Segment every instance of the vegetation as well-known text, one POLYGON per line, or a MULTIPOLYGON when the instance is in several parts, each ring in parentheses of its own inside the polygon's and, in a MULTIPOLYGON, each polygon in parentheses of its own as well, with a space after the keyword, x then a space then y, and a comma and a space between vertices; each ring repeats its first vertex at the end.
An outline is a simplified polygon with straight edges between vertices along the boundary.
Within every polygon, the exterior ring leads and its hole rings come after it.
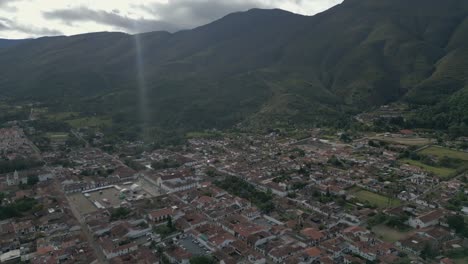
POLYGON ((38 204, 36 200, 32 198, 23 198, 11 204, 3 206, 0 206, 0 220, 8 219, 9 218, 18 217, 22 216, 22 214, 30 211, 37 207, 38 204))
POLYGON ((428 165, 416 160, 406 159, 402 159, 401 162, 416 166, 421 168, 425 170, 430 173, 432 173, 439 176, 443 178, 447 178, 453 175, 456 171, 455 169, 440 167, 436 167, 428 165))
POLYGON ((145 166, 138 162, 132 159, 128 158, 126 158, 125 160, 124 158, 124 163, 131 168, 136 171, 144 170, 145 168, 145 166))
POLYGON ((456 233, 468 238, 468 224, 466 224, 463 216, 459 215, 452 215, 454 216, 449 216, 447 219, 447 223, 448 223, 450 228, 454 230, 455 230, 456 233))
POLYGON ((30 175, 32 176, 28 176, 27 179, 27 185, 32 186, 38 183, 39 181, 39 179, 37 175, 30 175))
POLYGON ((151 163, 151 167, 155 170, 165 169, 172 168, 176 168, 182 165, 177 162, 177 161, 165 158, 161 161, 155 161, 151 163))
MULTIPOLYGON (((109 140, 144 138, 160 144, 182 143, 185 136, 194 137, 202 136, 213 128, 222 129, 234 126, 264 131, 279 129, 321 126, 350 127, 349 117, 361 111, 397 101, 409 101, 413 114, 404 120, 396 119, 389 124, 393 127, 429 127, 448 131, 452 136, 467 135, 468 89, 466 84, 467 52, 466 37, 468 33, 461 18, 468 10, 467 5, 458 0, 436 1, 413 1, 409 4, 401 1, 353 1, 349 0, 316 16, 306 17, 279 10, 255 10, 232 14, 204 27, 173 34, 154 32, 139 36, 144 59, 142 75, 148 84, 147 103, 139 98, 136 66, 134 62, 136 55, 134 36, 120 33, 103 33, 32 40, 0 49, 0 66, 1 94, 17 100, 34 100, 44 103, 49 109, 48 122, 64 123, 70 127, 86 127, 106 129, 114 136, 109 140), (109 49, 108 43, 120 43, 109 49), (415 17, 403 21, 400 17, 415 17)), ((12 113, 0 114, 0 120, 23 119, 30 109, 19 109, 12 113)), ((349 141, 346 135, 341 140, 349 141)))
POLYGON ((467 169, 468 167, 468 163, 466 159, 468 158, 468 153, 453 150, 437 146, 432 146, 422 150, 418 152, 407 151, 403 152, 400 156, 402 162, 412 165, 417 166, 429 172, 439 176, 443 178, 448 178, 457 174, 467 169))
POLYGON ((372 231, 375 233, 385 241, 388 242, 393 243, 399 240, 403 239, 408 236, 408 232, 398 230, 390 227, 384 224, 383 224, 372 227, 372 231))
POLYGON ((216 262, 212 257, 208 256, 195 256, 197 257, 192 257, 190 260, 190 264, 215 264, 216 262))
POLYGON ((251 184, 237 177, 232 176, 228 176, 223 180, 214 181, 216 185, 234 195, 244 198, 248 200, 254 204, 266 214, 274 209, 274 205, 272 201, 273 197, 271 191, 267 192, 263 192, 258 190, 251 184))
POLYGON ((29 169, 41 166, 45 163, 42 161, 36 159, 32 159, 18 158, 17 159, 11 160, 0 160, 0 174, 14 172, 16 169, 17 171, 29 169))
POLYGON ((392 198, 375 193, 365 190, 359 188, 355 188, 353 189, 352 193, 360 203, 368 204, 382 208, 393 207, 397 206, 401 204, 400 200, 393 198, 392 198))
POLYGON ((435 156, 441 158, 446 157, 459 160, 468 161, 468 152, 463 152, 450 149, 437 146, 432 146, 430 147, 425 149, 420 152, 422 154, 435 156))
POLYGON ((124 219, 128 217, 130 215, 131 211, 130 209, 124 207, 120 207, 116 209, 114 209, 111 213, 111 221, 119 220, 120 219, 124 219))
POLYGON ((91 128, 99 128, 111 126, 112 122, 111 119, 103 117, 83 117, 83 118, 68 120, 70 121, 66 121, 71 127, 76 128, 90 127, 91 128))
POLYGON ((166 224, 164 225, 159 225, 154 227, 154 231, 158 234, 163 238, 164 238, 172 234, 177 231, 177 230, 174 225, 171 217, 169 217, 166 224))
POLYGON ((468 206, 468 197, 463 190, 460 190, 459 192, 448 200, 448 204, 446 205, 447 209, 449 209, 455 211, 460 211, 464 206, 468 206))

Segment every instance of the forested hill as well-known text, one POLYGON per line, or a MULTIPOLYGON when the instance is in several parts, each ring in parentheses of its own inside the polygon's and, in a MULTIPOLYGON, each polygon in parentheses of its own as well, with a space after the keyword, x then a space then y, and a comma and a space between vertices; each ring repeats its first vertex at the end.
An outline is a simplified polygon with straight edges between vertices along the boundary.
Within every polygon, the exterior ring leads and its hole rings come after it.
POLYGON ((245 12, 230 14, 219 20, 201 27, 176 33, 154 32, 134 36, 121 33, 96 33, 66 37, 46 37, 0 48, 0 94, 11 98, 39 100, 80 111, 99 112, 120 121, 133 122, 139 119, 141 81, 137 76, 143 76, 148 90, 146 94, 148 114, 154 127, 193 129, 229 127, 239 123, 249 126, 313 125, 327 122, 347 113, 355 113, 380 105, 401 100, 423 110, 418 121, 422 126, 433 125, 443 128, 468 122, 468 0, 345 0, 343 3, 315 16, 301 16, 284 11, 255 9, 245 12), (138 55, 137 47, 141 48, 141 67, 137 67, 138 55))

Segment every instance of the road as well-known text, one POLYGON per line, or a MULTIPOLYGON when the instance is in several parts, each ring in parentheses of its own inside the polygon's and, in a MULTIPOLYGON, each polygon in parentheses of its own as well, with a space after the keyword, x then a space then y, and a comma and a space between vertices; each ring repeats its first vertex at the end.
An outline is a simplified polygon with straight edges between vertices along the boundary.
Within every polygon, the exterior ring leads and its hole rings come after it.
POLYGON ((73 130, 69 131, 79 140, 85 143, 86 148, 89 147, 89 143, 77 132, 73 130))
MULTIPOLYGON (((441 184, 443 181, 440 182, 434 186, 430 187, 411 201, 419 199, 420 197, 424 197, 426 195, 431 192, 433 192, 441 188, 441 184)), ((456 176, 450 179, 451 180, 453 180, 458 179, 467 175, 467 172, 465 171, 463 172, 462 172, 456 176)))

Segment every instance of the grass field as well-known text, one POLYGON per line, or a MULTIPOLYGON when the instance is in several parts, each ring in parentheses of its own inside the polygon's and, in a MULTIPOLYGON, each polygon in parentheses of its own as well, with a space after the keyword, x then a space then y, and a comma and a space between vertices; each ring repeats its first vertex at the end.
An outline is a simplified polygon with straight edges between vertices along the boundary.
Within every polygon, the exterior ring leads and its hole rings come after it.
POLYGON ((405 145, 412 146, 422 146, 427 145, 433 143, 432 139, 417 137, 392 137, 378 136, 377 136, 369 138, 372 140, 377 140, 389 143, 405 145))
POLYGON ((52 141, 66 141, 68 139, 69 135, 68 133, 46 133, 46 136, 52 141))
POLYGON ((444 157, 444 156, 465 161, 468 161, 468 153, 466 152, 458 151, 442 147, 436 146, 431 146, 431 147, 424 149, 420 151, 421 154, 437 156, 438 157, 444 157))
POLYGON ((447 178, 453 175, 456 171, 455 169, 442 167, 435 167, 427 165, 421 162, 409 159, 404 159, 400 160, 400 161, 407 164, 416 166, 421 168, 442 178, 447 178))
POLYGON ((399 240, 406 238, 409 234, 408 232, 402 232, 387 226, 383 224, 375 226, 371 230, 385 241, 388 242, 393 243, 399 240))
POLYGON ((74 128, 81 128, 85 127, 96 128, 100 128, 108 126, 110 126, 112 123, 111 119, 103 117, 84 117, 86 118, 82 118, 65 121, 74 128))
POLYGON ((58 121, 62 121, 75 118, 79 116, 79 113, 75 112, 62 112, 58 113, 50 113, 45 116, 50 120, 58 121))
POLYGON ((390 203, 388 197, 359 188, 354 188, 350 190, 351 194, 355 196, 357 200, 358 200, 362 203, 366 203, 367 202, 380 208, 394 207, 399 205, 401 204, 400 200, 394 198, 390 198, 390 203))
POLYGON ((464 264, 468 263, 468 257, 464 257, 466 258, 458 259, 453 259, 454 263, 457 264, 464 264))

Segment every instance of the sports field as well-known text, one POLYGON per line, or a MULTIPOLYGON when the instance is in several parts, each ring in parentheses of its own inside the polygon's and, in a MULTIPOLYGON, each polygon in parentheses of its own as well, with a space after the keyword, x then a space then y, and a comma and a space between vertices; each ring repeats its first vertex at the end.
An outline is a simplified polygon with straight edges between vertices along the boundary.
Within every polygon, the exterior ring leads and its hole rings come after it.
POLYGON ((468 161, 468 152, 464 152, 450 149, 442 147, 436 146, 431 146, 431 147, 424 149, 420 151, 421 154, 437 156, 438 157, 447 157, 455 159, 463 160, 464 161, 468 161))
POLYGON ((384 241, 392 243, 405 238, 409 235, 409 232, 402 232, 398 230, 394 229, 383 224, 376 226, 372 228, 372 231, 384 240, 384 241))
POLYGON ((386 196, 375 193, 359 188, 354 188, 350 190, 350 193, 356 197, 356 199, 362 203, 366 203, 366 202, 372 205, 376 206, 380 208, 384 208, 393 207, 397 206, 401 204, 400 200, 394 198, 390 198, 386 196))
POLYGON ((419 161, 408 159, 404 159, 400 160, 400 161, 407 164, 416 166, 421 168, 442 178, 447 178, 453 175, 456 171, 455 169, 442 167, 436 167, 425 164, 419 161))

